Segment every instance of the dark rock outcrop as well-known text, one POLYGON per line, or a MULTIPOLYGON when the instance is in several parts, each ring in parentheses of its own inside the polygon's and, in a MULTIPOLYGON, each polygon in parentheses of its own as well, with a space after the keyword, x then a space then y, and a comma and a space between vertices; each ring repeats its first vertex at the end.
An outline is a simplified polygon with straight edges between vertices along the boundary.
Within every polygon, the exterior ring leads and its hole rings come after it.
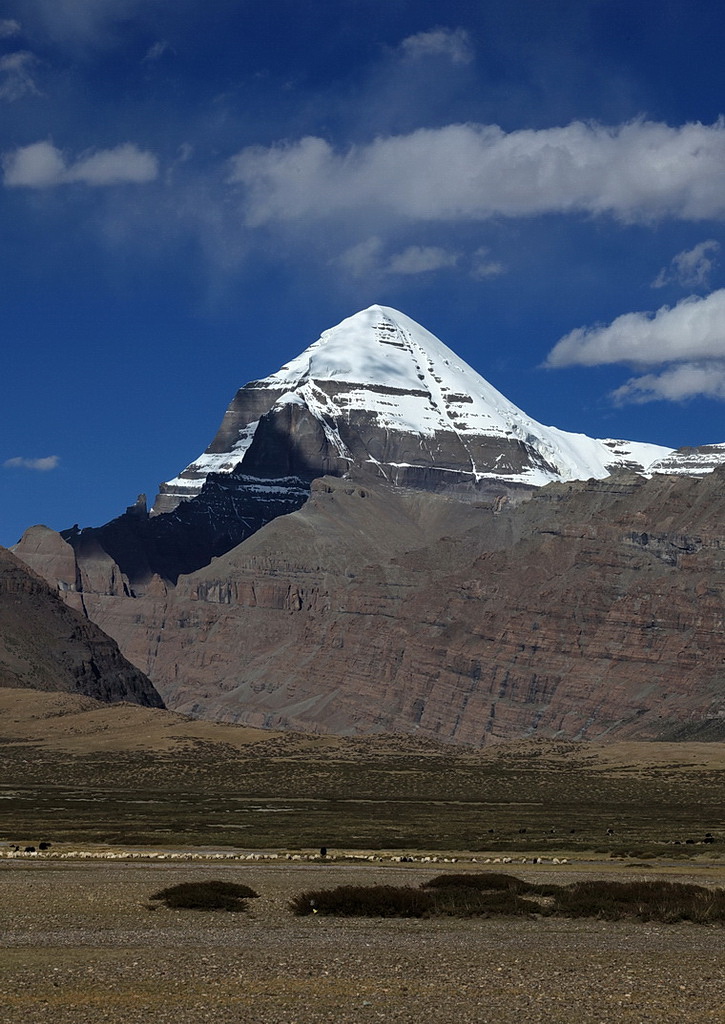
MULTIPOLYGON (((80 571, 84 572, 90 564, 105 560, 115 565, 129 592, 143 593, 155 575, 174 584, 180 573, 191 573, 232 548, 272 519, 296 510, 306 501, 309 493, 309 482, 298 478, 258 478, 234 473, 222 476, 211 475, 205 482, 201 492, 191 500, 182 502, 170 513, 151 516, 137 506, 131 506, 123 515, 100 527, 63 531, 61 536, 75 551, 80 571)), ((25 551, 24 540, 20 548, 25 551)))
MULTIPOLYGON (((0 547, 0 686, 77 693, 108 702, 126 701, 150 707, 163 707, 163 701, 147 677, 122 656, 115 641, 63 600, 60 595, 8 550, 0 547)), ((48 550, 53 553, 52 571, 66 576, 69 563, 62 541, 56 534, 42 538, 48 550)))

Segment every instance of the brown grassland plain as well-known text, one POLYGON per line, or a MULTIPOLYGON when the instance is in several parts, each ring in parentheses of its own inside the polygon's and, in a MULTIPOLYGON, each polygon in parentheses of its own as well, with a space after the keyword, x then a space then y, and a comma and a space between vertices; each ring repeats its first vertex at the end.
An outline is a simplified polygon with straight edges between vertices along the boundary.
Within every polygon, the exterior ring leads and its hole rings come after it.
POLYGON ((475 751, 417 742, 414 738, 341 739, 266 733, 200 722, 125 705, 109 708, 82 697, 0 690, 0 838, 4 845, 52 842, 51 859, 0 859, 0 1022, 47 1020, 60 1024, 217 1021, 292 1024, 296 1022, 438 1021, 483 1024, 585 1022, 725 1022, 725 928, 712 926, 537 917, 510 918, 358 919, 291 915, 287 902, 300 891, 349 884, 419 884, 444 870, 477 870, 487 857, 513 856, 507 870, 529 880, 564 883, 583 878, 662 878, 725 886, 724 744, 632 744, 607 746, 533 742, 475 751), (312 851, 327 845, 329 862, 73 861, 58 859, 64 849, 186 849, 312 851), (158 889, 181 882, 216 878, 249 884, 261 895, 240 913, 170 910, 149 900, 158 889), (456 864, 354 862, 343 853, 380 851, 460 857, 456 864), (554 867, 552 857, 571 861, 554 867))

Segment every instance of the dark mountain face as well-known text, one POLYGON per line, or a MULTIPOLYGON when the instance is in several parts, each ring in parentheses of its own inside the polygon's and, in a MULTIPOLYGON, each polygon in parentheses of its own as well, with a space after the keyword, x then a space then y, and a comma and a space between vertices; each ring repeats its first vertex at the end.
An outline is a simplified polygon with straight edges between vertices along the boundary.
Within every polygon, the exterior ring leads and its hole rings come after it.
POLYGON ((79 693, 109 702, 126 701, 150 707, 163 707, 163 701, 150 681, 121 655, 116 643, 95 625, 60 599, 59 595, 8 550, 0 547, 0 686, 79 693))
POLYGON ((266 523, 300 508, 309 497, 309 481, 298 477, 260 478, 238 473, 223 475, 209 475, 199 494, 165 514, 151 515, 147 513, 143 496, 121 516, 98 528, 64 530, 61 535, 74 549, 81 564, 101 550, 111 558, 126 578, 129 592, 142 593, 155 575, 174 585, 180 574, 193 572, 240 543, 266 523))

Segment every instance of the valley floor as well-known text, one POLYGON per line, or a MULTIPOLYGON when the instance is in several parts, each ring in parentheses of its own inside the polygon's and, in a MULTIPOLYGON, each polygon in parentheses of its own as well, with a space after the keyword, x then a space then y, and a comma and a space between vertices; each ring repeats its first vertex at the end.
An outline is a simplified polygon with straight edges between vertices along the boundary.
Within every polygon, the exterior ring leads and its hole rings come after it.
MULTIPOLYGON (((0 1020, 5 1024, 46 1020, 58 1024, 197 1024, 207 1021, 241 1024, 370 1024, 374 1022, 457 1024, 640 1024, 725 1023, 725 928, 719 927, 553 919, 422 920, 299 918, 288 912, 287 901, 300 891, 346 884, 418 884, 441 871, 436 867, 284 863, 250 864, 24 861, 0 861, 0 1020), (248 883, 261 894, 247 912, 235 914, 168 910, 147 902, 157 890, 181 881, 220 878, 248 883)), ((631 867, 579 863, 560 867, 510 866, 522 877, 545 881, 574 881, 582 877, 664 877, 722 886, 725 882, 725 864, 631 867)))

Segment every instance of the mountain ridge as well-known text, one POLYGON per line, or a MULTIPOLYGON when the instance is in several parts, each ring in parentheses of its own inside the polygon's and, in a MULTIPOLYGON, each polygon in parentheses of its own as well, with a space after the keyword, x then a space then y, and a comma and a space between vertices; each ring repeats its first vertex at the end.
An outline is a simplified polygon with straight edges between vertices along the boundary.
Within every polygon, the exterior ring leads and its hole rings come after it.
POLYGON ((119 644, 125 655, 154 681, 170 708, 192 715, 265 727, 337 733, 411 732, 448 742, 482 745, 529 735, 571 738, 725 738, 721 680, 725 534, 720 527, 725 496, 725 444, 675 450, 631 442, 602 441, 541 426, 525 415, 423 328, 387 307, 371 307, 339 324, 275 374, 238 389, 206 454, 166 485, 150 514, 142 497, 106 526, 54 534, 36 526, 13 549, 119 644))

